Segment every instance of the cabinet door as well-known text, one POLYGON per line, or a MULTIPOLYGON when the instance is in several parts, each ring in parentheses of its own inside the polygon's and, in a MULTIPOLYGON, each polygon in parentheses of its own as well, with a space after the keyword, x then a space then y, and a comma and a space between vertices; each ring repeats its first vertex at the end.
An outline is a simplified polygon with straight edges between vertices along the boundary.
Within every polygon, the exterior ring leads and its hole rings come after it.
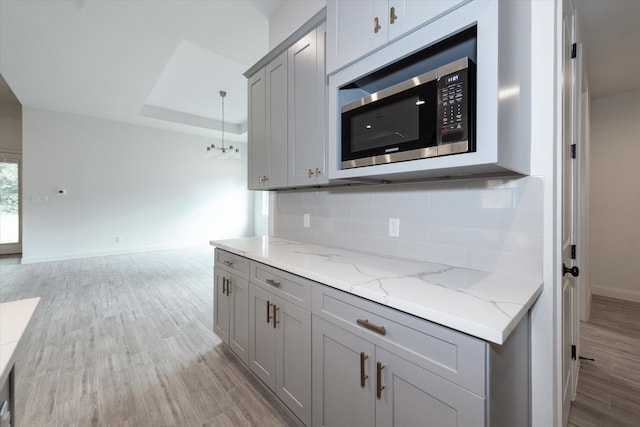
POLYGON ((279 188, 287 186, 287 113, 287 51, 282 54, 266 66, 266 101, 267 109, 266 114, 267 120, 266 125, 268 150, 265 154, 269 164, 269 171, 267 175, 266 188, 279 188))
POLYGON ((414 426, 437 427, 449 426, 454 427, 480 427, 485 426, 484 399, 434 374, 429 371, 377 346, 376 349, 376 363, 373 382, 380 382, 381 391, 380 398, 376 398, 376 426, 410 427, 414 426), (377 363, 381 364, 379 380, 377 373, 377 363))
POLYGON ((273 326, 273 308, 276 298, 273 294, 252 284, 249 284, 249 367, 259 378, 273 390, 275 390, 276 382, 276 330, 273 326))
POLYGON ((214 332, 222 341, 228 344, 230 335, 230 307, 229 298, 223 290, 226 289, 226 282, 228 274, 225 270, 215 267, 214 270, 214 332))
POLYGON ((266 77, 265 70, 263 69, 248 79, 248 188, 251 190, 259 190, 264 188, 263 177, 268 176, 268 154, 266 124, 266 77))
POLYGON ((318 68, 318 53, 317 32, 314 30, 308 34, 288 49, 288 95, 289 117, 288 122, 289 144, 289 185, 307 185, 314 184, 316 180, 316 169, 320 170, 323 159, 318 157, 322 153, 318 148, 324 146, 323 131, 323 125, 324 96, 319 97, 318 85, 323 83, 324 79, 318 68))
POLYGON ((411 30, 423 24, 438 18, 458 5, 466 2, 470 0, 433 0, 427 1, 405 0, 389 0, 389 5, 387 15, 389 22, 389 39, 390 41, 411 30), (391 8, 394 7, 394 17, 391 16, 391 8))
POLYGON ((357 59, 387 42, 388 38, 388 17, 387 12, 388 0, 327 0, 327 73, 330 74, 345 65, 357 59), (375 32, 374 21, 377 17, 380 28, 375 32))
POLYGON ((247 280, 234 276, 229 281, 228 287, 230 308, 231 308, 229 317, 230 321, 230 328, 229 345, 237 356, 246 363, 248 363, 248 359, 249 325, 248 321, 249 317, 249 285, 247 280))
POLYGON ((313 316, 313 393, 314 397, 313 416, 313 427, 336 427, 348 426, 353 427, 370 427, 375 425, 375 357, 373 344, 322 319, 313 316))
POLYGON ((276 394, 287 406, 291 411, 307 425, 311 425, 311 312, 282 299, 278 299, 276 308, 275 321, 277 326, 276 375, 276 394))

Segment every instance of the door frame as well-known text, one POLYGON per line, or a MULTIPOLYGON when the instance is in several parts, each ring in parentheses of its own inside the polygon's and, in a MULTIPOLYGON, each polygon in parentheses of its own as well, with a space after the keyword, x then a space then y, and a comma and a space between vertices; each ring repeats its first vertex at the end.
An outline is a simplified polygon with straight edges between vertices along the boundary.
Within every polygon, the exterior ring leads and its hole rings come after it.
POLYGON ((22 253, 23 206, 22 187, 22 154, 8 151, 0 151, 0 160, 7 160, 16 161, 18 165, 18 192, 19 218, 18 243, 0 243, 0 255, 5 255, 18 254, 22 253))

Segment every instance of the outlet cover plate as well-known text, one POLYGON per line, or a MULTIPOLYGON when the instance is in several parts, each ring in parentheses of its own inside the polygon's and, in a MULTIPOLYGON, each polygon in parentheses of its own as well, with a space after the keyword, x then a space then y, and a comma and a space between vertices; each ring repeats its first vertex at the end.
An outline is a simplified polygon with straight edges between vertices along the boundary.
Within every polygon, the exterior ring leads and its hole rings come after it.
POLYGON ((392 237, 399 237, 399 233, 400 219, 398 218, 389 218, 389 236, 392 237))

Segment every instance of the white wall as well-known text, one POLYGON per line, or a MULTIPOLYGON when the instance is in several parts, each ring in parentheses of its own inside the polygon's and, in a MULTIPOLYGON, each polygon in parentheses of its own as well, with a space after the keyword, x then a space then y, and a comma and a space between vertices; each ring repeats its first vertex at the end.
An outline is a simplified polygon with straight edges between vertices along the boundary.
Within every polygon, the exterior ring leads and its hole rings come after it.
POLYGON ((0 151, 12 153, 20 153, 22 149, 22 108, 20 104, 0 102, 0 151))
POLYGON ((206 138, 111 121, 30 108, 23 108, 23 259, 25 263, 182 246, 205 245, 212 239, 228 238, 253 234, 253 197, 246 189, 247 184, 246 147, 241 144, 244 160, 204 159, 204 149, 212 141, 206 138), (46 202, 31 201, 33 195, 48 197, 46 202), (57 195, 57 189, 66 189, 67 195, 57 195), (121 243, 116 243, 116 236, 122 236, 121 243))
POLYGON ((636 301, 640 301, 640 265, 636 260, 640 250, 640 170, 637 163, 640 158, 640 90, 629 93, 592 100, 591 107, 590 176, 589 180, 591 188, 590 203, 590 255, 591 277, 593 293, 608 296, 636 301))
POLYGON ((326 6, 326 0, 306 0, 302 1, 288 1, 276 11, 269 21, 269 50, 273 49, 295 31, 303 24, 312 17, 324 7, 326 6))

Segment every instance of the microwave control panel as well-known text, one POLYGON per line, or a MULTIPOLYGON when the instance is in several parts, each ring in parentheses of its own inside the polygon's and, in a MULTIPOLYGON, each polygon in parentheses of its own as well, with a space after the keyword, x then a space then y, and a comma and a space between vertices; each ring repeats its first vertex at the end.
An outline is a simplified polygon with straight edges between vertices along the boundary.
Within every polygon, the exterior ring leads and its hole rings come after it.
POLYGON ((469 69, 465 68, 456 72, 443 76, 438 79, 438 103, 437 136, 438 146, 454 144, 460 146, 459 149, 455 149, 451 152, 466 151, 474 151, 471 127, 474 121, 470 115, 472 108, 472 95, 473 87, 472 82, 469 78, 469 69))

